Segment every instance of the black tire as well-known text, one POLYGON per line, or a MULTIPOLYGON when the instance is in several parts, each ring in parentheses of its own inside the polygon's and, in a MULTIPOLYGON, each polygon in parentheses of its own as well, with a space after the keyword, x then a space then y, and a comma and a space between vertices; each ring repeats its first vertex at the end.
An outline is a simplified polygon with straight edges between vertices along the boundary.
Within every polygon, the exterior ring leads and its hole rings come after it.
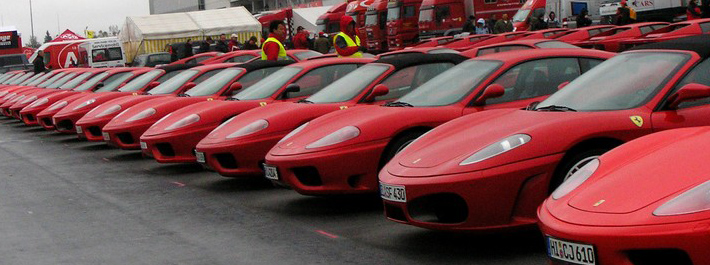
POLYGON ((594 149, 586 150, 579 152, 577 152, 563 159, 563 160, 558 166, 552 178, 549 186, 548 193, 552 193, 556 188, 564 182, 568 176, 575 172, 571 172, 574 168, 578 169, 583 166, 587 163, 592 159, 597 157, 605 153, 612 148, 596 148, 594 149))
POLYGON ((378 168, 381 169, 399 152, 408 145, 427 131, 421 131, 416 131, 408 132, 399 136, 395 139, 389 143, 383 154, 381 158, 380 163, 378 168))

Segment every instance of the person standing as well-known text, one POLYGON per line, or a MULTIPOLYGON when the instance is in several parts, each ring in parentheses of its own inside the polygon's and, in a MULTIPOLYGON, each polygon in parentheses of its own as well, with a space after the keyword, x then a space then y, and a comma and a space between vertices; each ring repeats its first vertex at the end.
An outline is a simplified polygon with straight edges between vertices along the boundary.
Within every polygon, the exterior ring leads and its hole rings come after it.
POLYGON ((191 39, 187 39, 183 47, 184 51, 183 52, 183 57, 180 59, 190 57, 194 55, 193 50, 192 51, 193 47, 191 41, 191 39))
POLYGON ((544 21, 544 13, 540 13, 536 16, 531 18, 530 21, 530 31, 533 31, 547 29, 547 25, 544 21))
POLYGON ((486 21, 482 18, 479 18, 476 24, 475 30, 475 34, 488 34, 490 33, 488 29, 485 25, 486 21))
POLYGON ((617 9, 616 20, 616 25, 620 26, 630 24, 631 22, 630 10, 627 6, 625 0, 621 0, 621 5, 622 6, 617 9))
POLYGON ((227 47, 226 34, 221 34, 220 37, 220 39, 216 42, 215 49, 217 51, 224 53, 231 51, 230 49, 229 51, 227 47))
POLYGON ((473 34, 476 32, 474 24, 475 18, 475 16, 470 15, 463 25, 462 30, 462 32, 467 32, 473 34))
MULTIPOLYGON (((688 21, 702 18, 703 14, 701 9, 697 4, 696 0, 691 0, 688 4, 686 13, 687 15, 687 19, 688 21)), ((704 0, 707 1, 709 0, 704 0)))
MULTIPOLYGON (((240 43, 239 43, 237 34, 232 34, 228 43, 227 45, 226 36, 225 38, 226 50, 227 48, 228 52, 239 50, 240 43)), ((254 49, 258 49, 258 46, 257 48, 254 49)))
POLYGON ((199 53, 203 53, 208 52, 210 51, 210 47, 213 42, 213 40, 212 38, 208 36, 205 41, 201 42, 199 48, 199 53))
POLYGON ((560 26, 560 24, 556 17, 556 14, 552 11, 551 11, 548 16, 547 24, 548 28, 559 28, 560 26))
POLYGON ((361 49, 362 49, 360 40, 355 31, 355 22, 352 17, 346 15, 341 18, 340 26, 343 31, 337 33, 334 39, 334 46, 339 57, 346 57, 361 58, 362 54, 361 49))
POLYGON ((246 50, 254 50, 259 49, 259 46, 257 44, 257 40, 256 36, 251 36, 249 40, 245 43, 243 49, 246 50))
POLYGON ((319 32, 319 36, 315 42, 314 46, 314 50, 315 50, 323 54, 326 54, 330 52, 330 48, 331 46, 330 41, 327 37, 327 35, 323 32, 319 32))
POLYGON ((702 18, 710 18, 710 0, 703 0, 700 7, 702 14, 702 18))
POLYGON ((588 18, 588 10, 585 8, 583 8, 576 18, 577 28, 581 28, 583 27, 590 26, 592 22, 591 19, 588 18))
POLYGON ((507 14, 503 14, 501 20, 497 21, 495 25, 494 26, 494 33, 497 34, 509 32, 513 32, 513 25, 509 18, 507 14))
POLYGON ((489 32, 492 33, 494 32, 494 27, 497 21, 496 16, 495 14, 492 14, 490 18, 486 21, 486 27, 487 27, 489 32))
POLYGON ((297 28, 297 32, 294 37, 293 40, 293 44, 295 49, 308 49, 309 45, 308 40, 308 36, 307 38, 308 33, 302 26, 298 26, 297 28))
POLYGON ((262 46, 262 54, 261 56, 262 60, 269 60, 274 61, 287 59, 286 51, 282 42, 285 38, 285 24, 282 20, 277 20, 270 23, 269 28, 270 33, 268 37, 264 42, 262 46))
POLYGON ((41 50, 39 50, 38 49, 36 58, 32 61, 35 74, 37 74, 43 72, 46 70, 47 70, 44 61, 44 52, 41 50))

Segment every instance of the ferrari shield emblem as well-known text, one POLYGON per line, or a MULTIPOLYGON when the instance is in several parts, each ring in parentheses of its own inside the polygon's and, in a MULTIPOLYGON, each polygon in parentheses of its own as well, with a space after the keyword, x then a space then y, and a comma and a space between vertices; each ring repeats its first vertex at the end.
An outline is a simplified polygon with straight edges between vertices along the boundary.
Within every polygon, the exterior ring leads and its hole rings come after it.
POLYGON ((631 121, 637 126, 640 127, 642 127, 644 122, 642 117, 640 116, 630 116, 631 121))
POLYGON ((133 96, 137 96, 138 94, 139 93, 134 93, 136 92, 132 93, 133 96))
POLYGON ((267 103, 265 102, 261 102, 259 103, 261 107, 262 105, 262 107, 267 105, 267 103))
POLYGON ((212 101, 215 99, 211 98, 207 98, 207 101, 212 101))
POLYGON ((604 203, 606 201, 602 199, 603 200, 600 200, 594 204, 592 205, 595 207, 596 207, 604 203))
POLYGON ((349 108, 346 106, 341 106, 339 107, 341 111, 342 110, 349 108))

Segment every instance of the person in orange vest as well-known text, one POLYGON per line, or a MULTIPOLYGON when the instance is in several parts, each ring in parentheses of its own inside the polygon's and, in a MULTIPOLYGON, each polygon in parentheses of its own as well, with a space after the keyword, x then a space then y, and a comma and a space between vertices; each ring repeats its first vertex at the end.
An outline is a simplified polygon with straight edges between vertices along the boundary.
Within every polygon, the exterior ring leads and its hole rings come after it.
POLYGON ((285 38, 285 22, 277 20, 272 22, 269 27, 270 34, 267 39, 263 42, 262 49, 262 54, 261 56, 262 60, 269 60, 274 61, 287 59, 287 55, 284 47, 282 42, 285 38))
POLYGON ((340 26, 343 31, 337 33, 334 39, 334 46, 337 53, 339 57, 348 57, 361 58, 363 49, 361 46, 359 37, 357 35, 355 29, 355 22, 352 17, 346 15, 341 18, 340 26))

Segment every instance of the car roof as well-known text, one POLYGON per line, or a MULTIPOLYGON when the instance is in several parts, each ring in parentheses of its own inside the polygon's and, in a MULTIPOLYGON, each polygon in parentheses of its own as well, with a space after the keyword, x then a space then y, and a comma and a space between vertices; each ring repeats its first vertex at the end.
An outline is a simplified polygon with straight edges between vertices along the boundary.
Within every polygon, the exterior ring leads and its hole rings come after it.
POLYGON ((295 61, 291 60, 280 60, 276 61, 264 60, 255 60, 253 61, 236 65, 236 67, 244 68, 248 71, 252 71, 264 68, 273 67, 284 66, 289 65, 295 63, 295 61))
POLYGON ((652 49, 657 50, 659 49, 682 50, 694 52, 703 58, 707 58, 710 57, 710 35, 706 34, 701 34, 703 35, 698 35, 687 37, 661 42, 647 44, 634 47, 629 50, 648 50, 652 49))
POLYGON ((609 58, 616 53, 590 49, 580 49, 558 48, 550 48, 548 49, 540 49, 518 50, 514 52, 504 52, 485 55, 471 59, 474 60, 489 60, 493 59, 495 60, 513 63, 541 57, 563 57, 588 56, 595 57, 600 56, 604 57, 605 56, 609 58))
POLYGON ((165 65, 160 67, 156 67, 157 69, 161 69, 167 71, 165 72, 170 72, 175 71, 189 69, 196 66, 193 64, 176 64, 174 65, 165 65))
POLYGON ((298 66, 307 68, 311 68, 318 67, 326 65, 332 65, 338 63, 368 63, 373 62, 374 59, 370 58, 322 58, 324 59, 302 61, 292 64, 292 66, 298 66))
POLYGON ((201 66, 192 65, 191 69, 194 69, 200 71, 208 71, 216 69, 222 69, 235 66, 239 64, 237 63, 216 63, 218 64, 199 65, 201 66))
POLYGON ((404 53, 395 57, 385 58, 374 61, 373 63, 381 63, 393 65, 396 69, 400 69, 411 66, 416 65, 427 63, 433 63, 448 62, 458 64, 470 58, 459 54, 433 54, 411 53, 404 53))

